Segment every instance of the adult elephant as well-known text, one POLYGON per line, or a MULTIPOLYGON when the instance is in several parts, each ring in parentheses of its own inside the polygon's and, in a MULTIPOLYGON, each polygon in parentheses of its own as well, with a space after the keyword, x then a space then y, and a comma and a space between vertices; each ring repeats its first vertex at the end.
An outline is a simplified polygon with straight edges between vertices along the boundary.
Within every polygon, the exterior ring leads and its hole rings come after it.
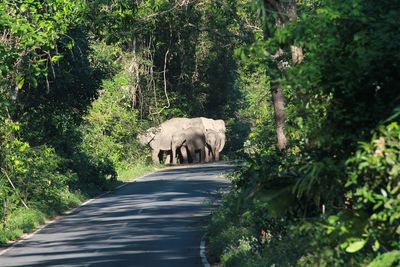
MULTIPOLYGON (((193 160, 193 162, 196 157, 196 152, 199 151, 200 153, 200 162, 204 162, 206 157, 205 152, 205 148, 206 144, 205 137, 203 130, 200 128, 190 127, 176 132, 172 136, 171 144, 172 156, 172 162, 176 165, 176 153, 178 149, 182 151, 182 149, 186 149, 193 160)), ((183 152, 182 155, 184 163, 187 163, 188 161, 187 155, 183 152)))
POLYGON ((214 130, 208 129, 205 134, 206 142, 206 161, 209 162, 211 158, 214 161, 218 161, 220 152, 221 142, 223 141, 221 137, 221 133, 214 130))
POLYGON ((203 117, 197 117, 199 118, 194 118, 189 121, 189 126, 194 127, 201 128, 204 132, 205 133, 210 130, 212 130, 218 132, 220 143, 218 147, 218 152, 222 151, 225 145, 226 141, 226 134, 225 136, 226 129, 225 122, 222 120, 215 120, 203 117))
POLYGON ((218 134, 218 136, 219 142, 216 148, 218 153, 218 159, 215 160, 219 160, 219 153, 222 152, 226 142, 226 129, 225 122, 222 120, 215 120, 211 122, 209 122, 212 126, 213 130, 217 132, 218 134))
POLYGON ((215 130, 218 132, 220 141, 218 148, 218 152, 221 153, 225 145, 226 141, 226 129, 225 122, 222 120, 216 120, 214 123, 215 130))
MULTIPOLYGON (((152 127, 143 133, 139 134, 137 138, 140 144, 145 145, 149 145, 152 150, 152 158, 154 162, 158 163, 161 161, 163 153, 167 152, 171 154, 171 145, 172 135, 176 132, 186 128, 190 127, 189 123, 191 119, 185 118, 173 118, 162 123, 156 127, 152 127)), ((173 160, 171 156, 169 164, 173 160)))
POLYGON ((203 117, 198 117, 190 119, 181 122, 182 130, 191 127, 198 128, 202 130, 206 137, 206 144, 207 142, 207 132, 215 132, 209 134, 209 139, 210 139, 208 143, 212 144, 205 147, 206 153, 206 160, 208 160, 211 152, 214 160, 219 160, 220 153, 221 153, 225 145, 226 141, 226 128, 224 120, 216 120, 203 117), (208 150, 211 149, 211 151, 208 150))
POLYGON ((152 151, 152 158, 155 163, 157 163, 161 162, 163 153, 166 152, 171 152, 171 147, 170 138, 163 133, 161 132, 160 127, 152 127, 143 133, 139 134, 137 139, 141 145, 148 145, 151 147, 152 151))

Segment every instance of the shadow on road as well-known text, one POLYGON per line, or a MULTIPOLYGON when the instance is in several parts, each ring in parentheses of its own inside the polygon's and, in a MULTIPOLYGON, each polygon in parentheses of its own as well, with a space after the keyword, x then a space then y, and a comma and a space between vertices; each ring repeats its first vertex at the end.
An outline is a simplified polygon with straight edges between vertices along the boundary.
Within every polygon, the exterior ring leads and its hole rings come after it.
POLYGON ((198 247, 202 231, 202 226, 206 225, 208 216, 213 207, 210 203, 215 203, 215 199, 219 198, 221 192, 229 186, 229 182, 222 178, 215 178, 218 174, 232 168, 225 166, 211 166, 205 165, 191 168, 171 169, 160 171, 124 187, 120 190, 109 194, 80 208, 73 214, 54 224, 50 225, 30 239, 18 245, 4 255, 0 257, 0 266, 155 266, 202 266, 198 254, 198 247))

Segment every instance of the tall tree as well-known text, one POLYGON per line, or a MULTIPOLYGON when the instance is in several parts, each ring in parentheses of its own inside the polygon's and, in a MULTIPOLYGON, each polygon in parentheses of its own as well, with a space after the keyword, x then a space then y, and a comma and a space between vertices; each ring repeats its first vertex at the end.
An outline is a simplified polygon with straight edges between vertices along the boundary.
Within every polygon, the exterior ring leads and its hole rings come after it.
MULTIPOLYGON (((272 100, 275 115, 276 131, 277 145, 280 150, 285 150, 287 146, 287 138, 285 132, 285 124, 286 116, 284 96, 281 83, 280 84, 279 79, 282 75, 283 70, 289 66, 289 64, 284 58, 284 50, 280 47, 274 55, 271 55, 276 66, 276 72, 271 82, 272 100)), ((290 21, 294 21, 297 17, 297 5, 295 0, 263 0, 264 14, 264 39, 267 40, 275 29, 283 26, 290 21)), ((303 58, 303 53, 301 48, 291 44, 290 48, 292 56, 292 61, 294 65, 302 62, 303 58)))

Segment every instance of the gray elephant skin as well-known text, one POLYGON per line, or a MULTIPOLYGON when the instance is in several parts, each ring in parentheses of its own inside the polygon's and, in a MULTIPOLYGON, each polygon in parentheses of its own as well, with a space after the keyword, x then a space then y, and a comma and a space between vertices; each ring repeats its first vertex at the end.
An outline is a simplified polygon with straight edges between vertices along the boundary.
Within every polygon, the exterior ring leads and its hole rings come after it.
MULTIPOLYGON (((195 159, 196 152, 200 152, 200 162, 204 162, 206 155, 205 151, 206 143, 205 134, 201 128, 193 127, 189 127, 189 128, 175 132, 172 136, 171 146, 172 154, 172 164, 176 164, 176 150, 184 151, 186 150, 192 158, 193 162, 195 159)), ((188 163, 187 153, 182 152, 183 163, 188 163)))
POLYGON ((190 119, 184 118, 174 118, 162 123, 162 124, 157 127, 153 127, 149 129, 143 133, 139 134, 137 138, 140 144, 145 145, 149 145, 152 150, 152 158, 154 162, 158 162, 162 160, 162 155, 166 152, 171 153, 171 144, 172 134, 182 129, 182 125, 187 125, 190 119))
POLYGON ((219 160, 219 154, 222 149, 221 148, 222 142, 224 142, 220 133, 214 130, 209 129, 205 132, 206 146, 206 161, 209 162, 210 160, 217 161, 219 160))

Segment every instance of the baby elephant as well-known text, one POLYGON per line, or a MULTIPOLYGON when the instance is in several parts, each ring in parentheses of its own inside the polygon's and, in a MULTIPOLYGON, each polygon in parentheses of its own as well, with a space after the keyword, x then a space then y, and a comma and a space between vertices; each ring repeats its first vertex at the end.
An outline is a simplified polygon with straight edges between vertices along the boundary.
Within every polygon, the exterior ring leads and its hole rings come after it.
MULTIPOLYGON (((186 129, 175 132, 172 136, 171 142, 172 156, 172 163, 176 165, 176 153, 177 149, 181 150, 186 148, 190 155, 192 159, 196 159, 196 151, 200 151, 200 161, 203 162, 205 161, 205 147, 206 143, 205 140, 205 136, 202 129, 196 127, 192 127, 186 129)), ((186 153, 182 153, 184 163, 188 163, 188 159, 186 153)))

